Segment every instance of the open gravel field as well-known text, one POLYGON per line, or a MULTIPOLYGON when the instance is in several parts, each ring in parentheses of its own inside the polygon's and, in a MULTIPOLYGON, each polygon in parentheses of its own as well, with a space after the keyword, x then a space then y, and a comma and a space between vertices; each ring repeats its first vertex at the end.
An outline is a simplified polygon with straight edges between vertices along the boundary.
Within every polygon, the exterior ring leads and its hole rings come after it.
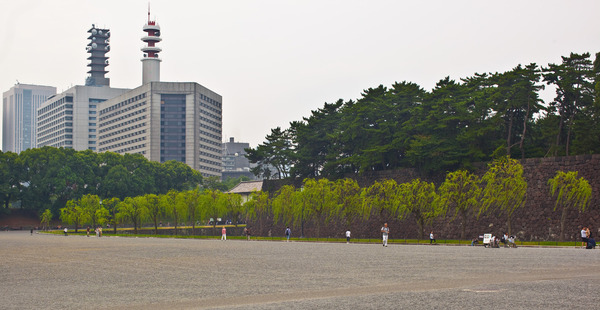
POLYGON ((578 248, 542 248, 492 249, 465 246, 393 245, 326 243, 197 240, 177 239, 64 236, 19 232, 0 232, 0 309, 314 309, 598 309, 600 305, 600 250, 586 250, 578 248))

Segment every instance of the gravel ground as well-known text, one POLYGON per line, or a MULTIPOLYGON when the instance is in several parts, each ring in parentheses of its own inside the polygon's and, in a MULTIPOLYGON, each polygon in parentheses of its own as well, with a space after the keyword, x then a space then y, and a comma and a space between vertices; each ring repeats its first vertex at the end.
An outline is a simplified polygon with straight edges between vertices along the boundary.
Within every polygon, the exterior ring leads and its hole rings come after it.
POLYGON ((600 286, 600 251, 575 248, 544 248, 490 249, 469 246, 391 245, 387 247, 371 244, 235 241, 139 238, 64 236, 37 234, 31 235, 27 232, 0 232, 0 309, 304 309, 476 309, 595 309, 600 302, 597 296, 600 286))

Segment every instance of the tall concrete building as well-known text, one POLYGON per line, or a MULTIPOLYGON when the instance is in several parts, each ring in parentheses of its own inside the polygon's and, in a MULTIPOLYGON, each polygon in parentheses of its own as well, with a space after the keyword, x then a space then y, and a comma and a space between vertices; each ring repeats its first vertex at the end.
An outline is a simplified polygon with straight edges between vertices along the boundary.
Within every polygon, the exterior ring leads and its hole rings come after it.
POLYGON ((3 141, 2 150, 5 152, 9 151, 19 153, 24 150, 37 147, 36 134, 37 134, 36 121, 36 109, 51 96, 56 94, 56 87, 24 84, 18 83, 9 90, 3 93, 3 141))
POLYGON ((160 26, 149 18, 143 29, 147 34, 141 40, 148 45, 142 47, 142 85, 117 97, 100 103, 98 127, 98 152, 110 151, 122 154, 129 153, 138 153, 153 161, 164 162, 170 160, 182 161, 205 176, 221 177, 222 165, 221 159, 222 115, 222 96, 195 82, 160 82, 160 60, 157 55, 162 51, 156 45, 160 40, 160 26))
POLYGON ((72 148, 78 151, 90 149, 96 151, 97 149, 97 125, 99 116, 98 111, 98 105, 102 102, 108 99, 113 98, 129 90, 130 89, 120 89, 107 87, 85 86, 78 85, 70 88, 44 102, 37 112, 37 143, 38 147, 46 146, 72 148))
POLYGON ((225 180, 229 178, 237 178, 243 176, 245 176, 251 179, 255 179, 254 174, 250 170, 252 166, 248 159, 245 157, 246 153, 245 149, 250 147, 249 143, 240 142, 236 142, 232 136, 229 141, 223 143, 223 150, 222 154, 223 164, 222 179, 225 180))
POLYGON ((98 105, 105 100, 111 99, 131 89, 111 88, 109 79, 105 77, 108 60, 106 53, 110 50, 109 39, 111 30, 96 28, 93 24, 89 31, 87 51, 90 55, 88 59, 89 74, 86 80, 85 86, 80 85, 72 87, 61 93, 51 97, 38 108, 36 117, 37 127, 37 147, 47 146, 71 148, 79 151, 88 149, 97 151, 97 137, 98 105))

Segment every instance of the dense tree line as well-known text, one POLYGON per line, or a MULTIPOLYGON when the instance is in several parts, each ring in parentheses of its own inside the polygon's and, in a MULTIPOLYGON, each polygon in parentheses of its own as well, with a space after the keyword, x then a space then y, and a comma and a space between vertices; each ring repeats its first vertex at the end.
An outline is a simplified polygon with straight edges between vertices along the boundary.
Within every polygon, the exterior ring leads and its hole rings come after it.
MULTIPOLYGON (((443 183, 438 187, 431 183, 417 179, 400 184, 393 180, 378 181, 370 186, 361 188, 355 180, 346 178, 336 180, 305 178, 300 189, 290 185, 285 185, 271 195, 266 192, 253 192, 245 203, 239 194, 221 192, 217 189, 195 189, 184 191, 171 190, 164 194, 148 194, 122 199, 116 198, 100 199, 98 195, 88 194, 76 200, 69 200, 59 214, 60 221, 75 226, 76 231, 81 227, 111 224, 116 234, 118 226, 133 226, 135 234, 143 226, 152 226, 157 234, 159 224, 168 221, 177 234, 180 226, 192 226, 192 235, 198 222, 204 224, 211 220, 216 235, 216 219, 230 220, 233 224, 250 222, 254 225, 265 226, 281 224, 300 230, 300 235, 305 237, 304 227, 311 227, 314 234, 309 237, 321 237, 321 227, 332 222, 343 223, 348 227, 367 221, 372 217, 416 221, 418 237, 422 239, 426 228, 436 218, 449 216, 450 223, 458 217, 461 230, 461 239, 465 239, 465 224, 470 217, 478 219, 481 215, 493 213, 504 217, 510 235, 512 214, 526 203, 527 183, 523 177, 523 168, 517 160, 504 156, 490 163, 484 175, 480 177, 465 170, 459 170, 447 174, 443 183)), ((591 197, 591 187, 586 180, 577 176, 577 172, 557 171, 556 176, 548 181, 548 195, 556 196, 556 208, 562 208, 560 240, 565 238, 565 214, 568 209, 575 208, 584 212, 591 197)), ((41 217, 42 223, 47 226, 53 215, 48 208, 41 217)))
POLYGON ((116 198, 120 200, 147 194, 165 194, 170 190, 184 191, 198 187, 202 182, 202 177, 199 172, 180 162, 172 161, 161 163, 150 161, 140 154, 129 154, 121 155, 111 152, 97 153, 90 150, 80 151, 64 148, 45 147, 25 150, 19 154, 0 151, 0 193, 3 209, 8 208, 10 204, 18 205, 22 208, 35 210, 40 213, 49 208, 54 215, 71 200, 78 200, 87 195, 95 195, 102 198, 116 198))
MULTIPOLYGON (((292 185, 284 185, 271 196, 265 193, 256 193, 248 203, 247 210, 251 210, 258 219, 272 218, 275 224, 281 224, 299 229, 303 237, 305 225, 313 227, 317 237, 322 237, 319 233, 322 225, 334 222, 343 223, 349 228, 353 224, 364 222, 372 217, 403 220, 410 219, 416 222, 418 229, 418 236, 422 239, 426 228, 435 218, 448 216, 451 222, 458 218, 461 234, 461 239, 465 239, 465 225, 470 217, 476 219, 485 214, 498 214, 506 220, 508 233, 512 233, 511 220, 515 210, 524 207, 526 202, 527 184, 523 176, 523 168, 517 160, 504 156, 489 164, 487 172, 481 177, 464 170, 458 170, 447 174, 443 183, 438 187, 431 183, 418 179, 399 184, 393 180, 378 181, 370 186, 361 188, 354 179, 340 179, 333 181, 323 178, 318 179, 308 178, 304 180, 302 187, 297 188, 292 185)), ((556 206, 564 210, 561 220, 561 241, 565 235, 564 225, 566 219, 564 215, 567 209, 574 208, 584 212, 591 196, 591 187, 585 178, 577 178, 577 173, 557 171, 556 176, 548 181, 548 195, 556 196, 556 206)))
POLYGON ((360 99, 325 104, 300 121, 291 122, 288 129, 274 128, 263 143, 246 151, 251 162, 258 164, 252 172, 265 178, 308 177, 325 177, 336 179, 350 173, 410 167, 417 168, 423 175, 470 168, 470 163, 488 161, 501 155, 509 155, 514 158, 522 158, 600 153, 600 52, 593 63, 589 53, 579 54, 572 53, 567 57, 562 57, 562 63, 542 67, 534 63, 525 66, 519 65, 507 72, 478 74, 456 81, 448 77, 441 79, 430 92, 414 83, 408 82, 395 83, 389 88, 381 86, 364 90, 360 99), (539 95, 546 85, 556 89, 556 97, 550 102, 543 102, 539 95))
MULTIPOLYGON (((76 233, 79 228, 86 226, 96 227, 110 224, 116 234, 118 226, 132 226, 136 235, 139 228, 149 224, 154 228, 155 233, 158 233, 158 228, 163 223, 174 227, 176 235, 181 226, 191 226, 194 231, 197 223, 206 224, 211 218, 213 227, 216 228, 218 218, 231 220, 232 224, 236 225, 240 222, 245 222, 252 213, 247 208, 253 204, 243 205, 241 195, 221 192, 217 189, 195 189, 184 191, 169 190, 166 194, 148 194, 132 197, 127 197, 122 200, 115 197, 101 200, 98 195, 92 194, 85 195, 79 199, 68 201, 65 207, 60 209, 58 216, 62 222, 74 226, 76 233)), ((41 215, 42 223, 48 217, 53 217, 47 212, 41 215)))

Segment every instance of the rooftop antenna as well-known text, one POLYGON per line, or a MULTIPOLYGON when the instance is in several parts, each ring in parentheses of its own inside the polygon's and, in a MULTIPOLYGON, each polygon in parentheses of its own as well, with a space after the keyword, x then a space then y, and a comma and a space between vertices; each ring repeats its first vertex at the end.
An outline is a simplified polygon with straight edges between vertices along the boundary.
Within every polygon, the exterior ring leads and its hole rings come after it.
POLYGON ((150 2, 148 2, 148 22, 150 22, 150 2))

